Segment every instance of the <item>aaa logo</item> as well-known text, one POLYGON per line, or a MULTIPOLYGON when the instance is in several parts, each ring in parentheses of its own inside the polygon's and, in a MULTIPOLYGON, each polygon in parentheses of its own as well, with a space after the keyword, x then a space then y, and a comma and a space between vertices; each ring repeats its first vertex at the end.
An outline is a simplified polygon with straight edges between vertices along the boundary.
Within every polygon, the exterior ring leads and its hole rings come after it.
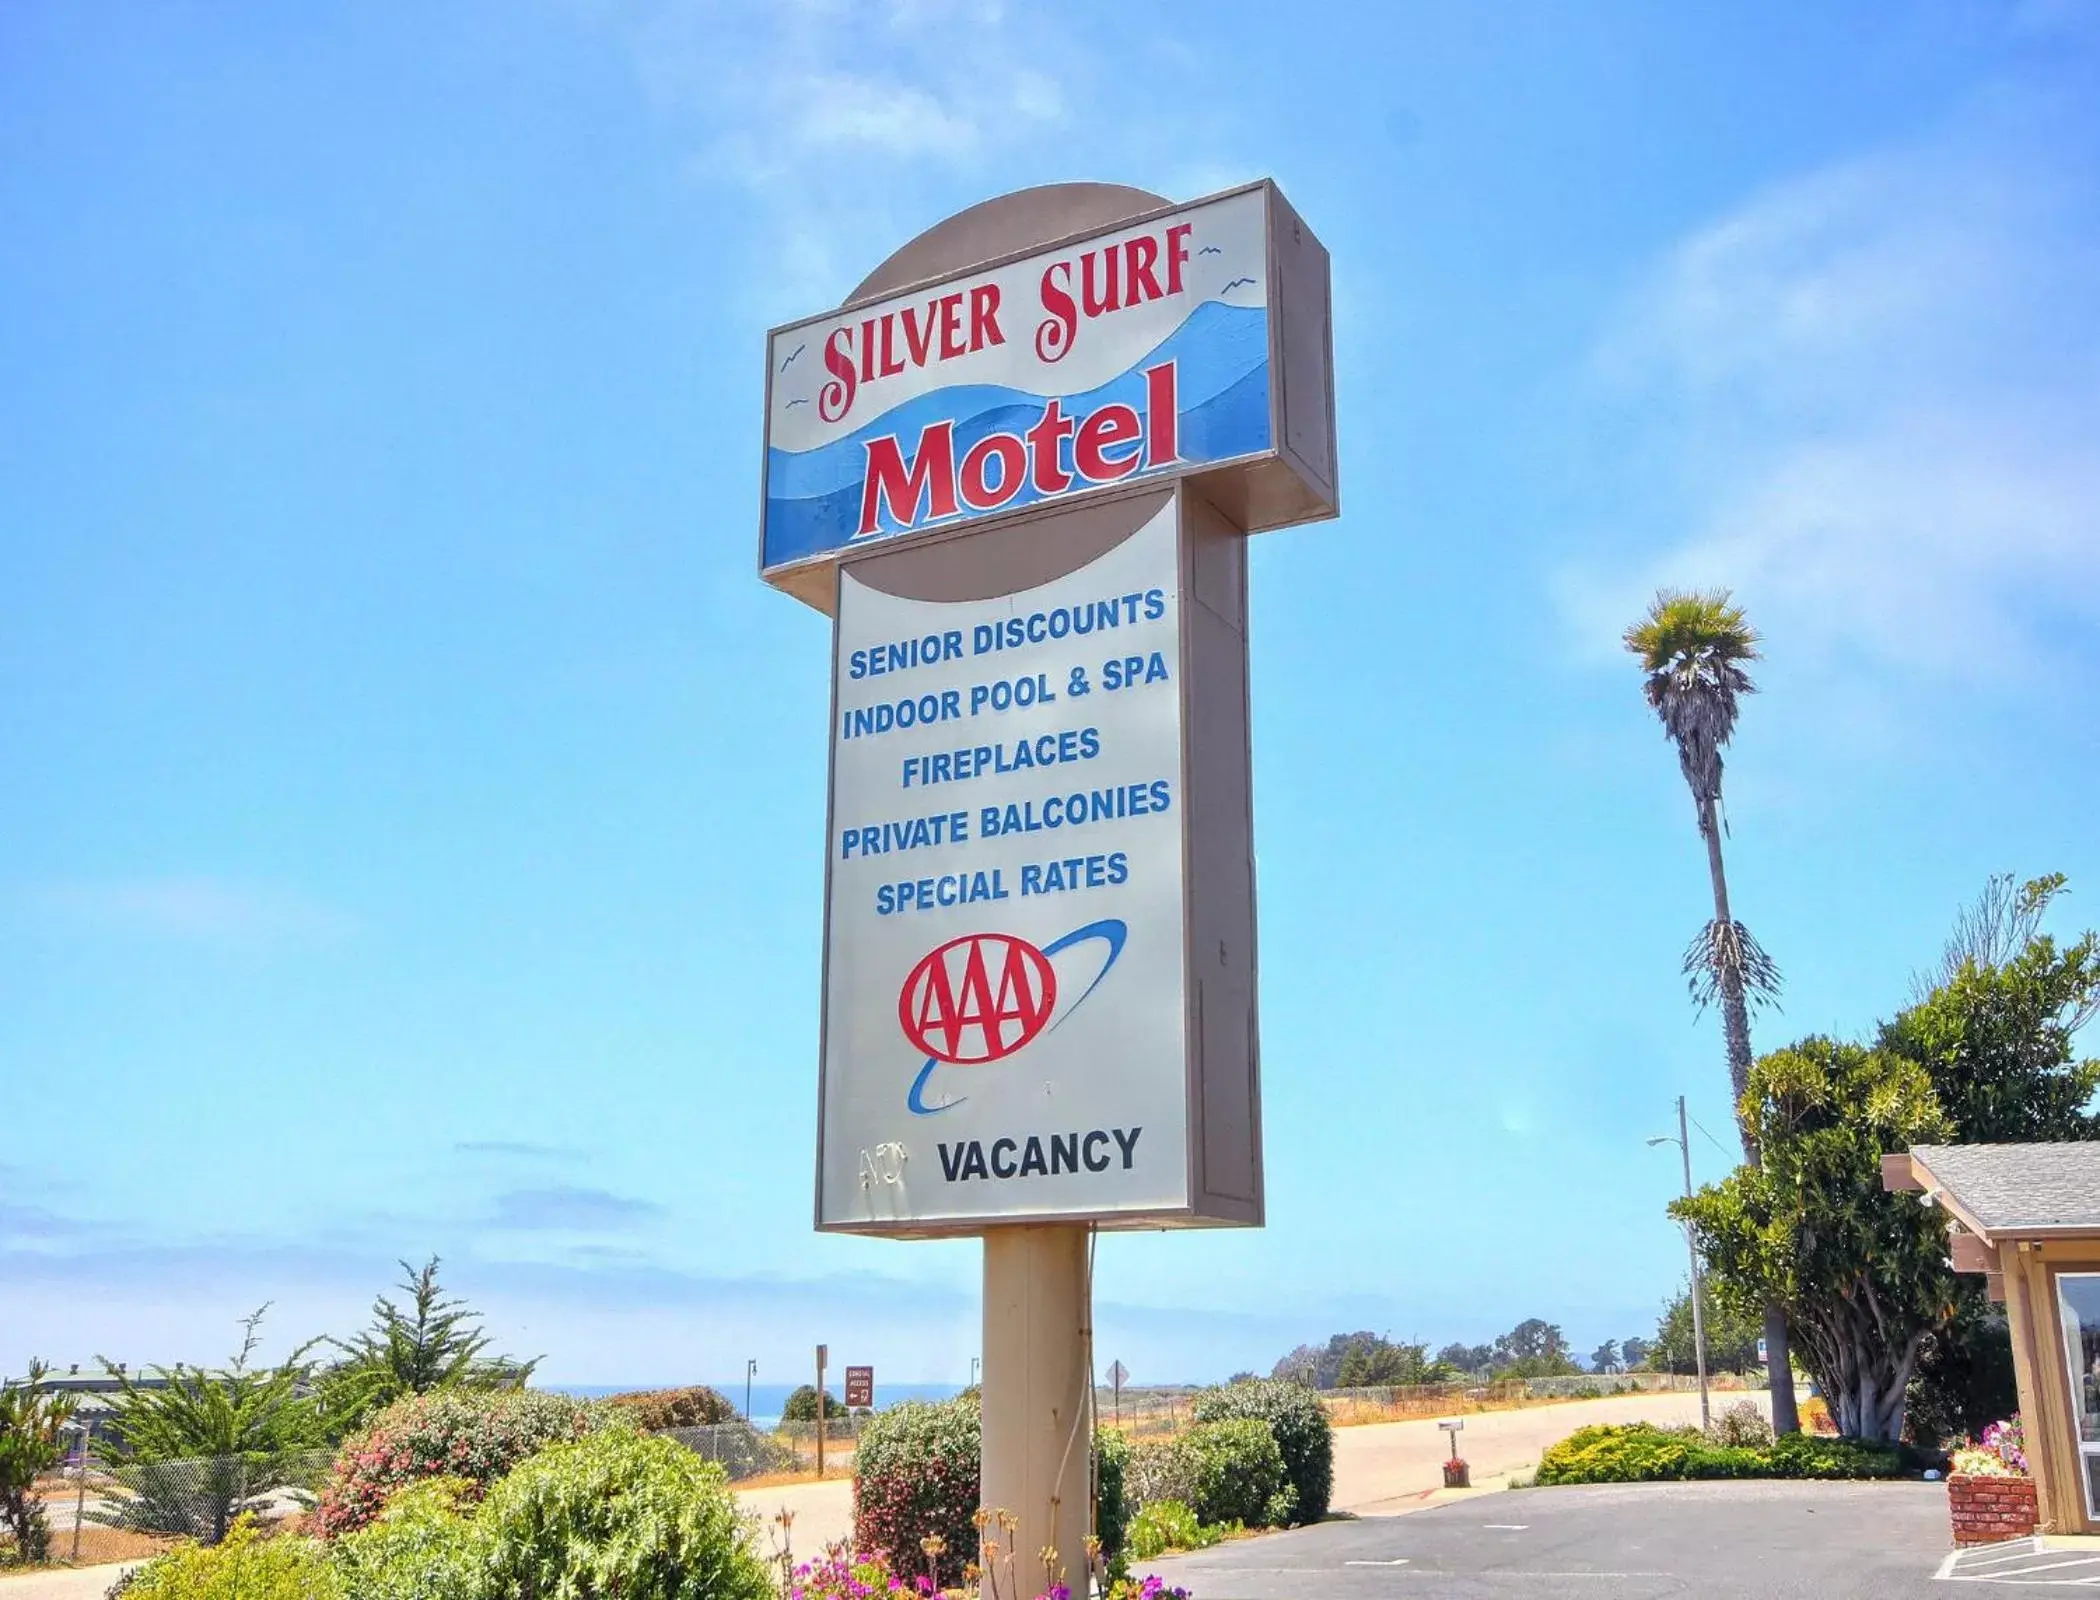
POLYGON ((928 953, 909 973, 899 994, 899 1022, 908 1040, 931 1059, 957 1066, 995 1062, 1023 1047, 1045 1029, 1056 1007, 1057 979, 1047 954, 1028 941, 1007 934, 979 933, 953 939, 928 953))

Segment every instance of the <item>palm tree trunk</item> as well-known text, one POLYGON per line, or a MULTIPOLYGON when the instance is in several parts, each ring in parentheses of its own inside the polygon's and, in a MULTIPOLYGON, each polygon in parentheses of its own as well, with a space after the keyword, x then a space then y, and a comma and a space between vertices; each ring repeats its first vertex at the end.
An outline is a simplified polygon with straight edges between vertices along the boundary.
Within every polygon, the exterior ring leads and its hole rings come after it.
MULTIPOLYGON (((1734 1109, 1746 1161, 1753 1166, 1762 1165, 1754 1121, 1744 1106, 1752 1057, 1746 997, 1740 968, 1726 963, 1719 974, 1722 1017, 1734 1109)), ((1773 1427, 1779 1434, 1799 1431, 1799 1417, 1794 1393, 1785 1312, 1777 1302, 1769 1299, 1764 1309, 1764 1332, 1773 1427)), ((1716 919, 1724 928, 1732 925, 1718 821, 1712 799, 1701 803, 1699 821, 1707 848, 1716 919)))

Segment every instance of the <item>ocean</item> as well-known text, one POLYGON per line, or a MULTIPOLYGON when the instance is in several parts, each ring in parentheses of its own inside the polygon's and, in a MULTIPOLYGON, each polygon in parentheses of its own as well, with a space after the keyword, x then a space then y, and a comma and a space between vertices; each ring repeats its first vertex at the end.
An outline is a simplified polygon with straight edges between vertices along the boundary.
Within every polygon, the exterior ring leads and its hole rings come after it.
MULTIPOLYGON (((763 1430, 776 1426, 788 1395, 803 1383, 813 1382, 814 1373, 796 1384, 753 1382, 750 1391, 750 1411, 752 1423, 763 1430)), ((874 1398, 877 1409, 906 1400, 943 1400, 960 1393, 963 1386, 952 1383, 884 1383, 878 1370, 874 1398)), ((547 1386, 561 1393, 587 1399, 634 1391, 683 1386, 678 1384, 647 1381, 615 1385, 556 1384, 547 1386)), ((742 1413, 746 1400, 746 1388, 740 1379, 734 1382, 713 1381, 710 1385, 728 1398, 742 1413)), ((834 1368, 827 1370, 826 1386, 836 1400, 843 1400, 843 1369, 834 1368)))

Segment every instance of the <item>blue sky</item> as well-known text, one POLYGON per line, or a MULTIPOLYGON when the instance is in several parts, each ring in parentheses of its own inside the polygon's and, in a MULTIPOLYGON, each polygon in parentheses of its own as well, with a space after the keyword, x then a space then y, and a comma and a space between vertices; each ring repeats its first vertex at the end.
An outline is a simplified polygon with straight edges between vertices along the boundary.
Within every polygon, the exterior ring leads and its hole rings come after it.
MULTIPOLYGON (((1344 1326, 1474 1340, 1543 1314, 1582 1344, 1646 1331, 1681 1271, 1674 1151, 1646 1149, 1679 1094, 1727 1142, 1719 1029, 1692 1018, 1676 963, 1709 908, 1689 799, 1615 639, 1658 582, 1732 584, 1770 642, 1728 773, 1736 906, 1785 969, 1786 1005, 1758 1040, 1871 1027, 1991 871, 2071 873, 2066 924, 2099 916, 2100 670, 2100 9, 2087 2, 1308 6, 551 0, 279 7, 27 3, 0 12, 0 1326, 0 1362, 212 1359, 266 1298, 280 1339, 352 1324, 402 1256, 442 1252, 501 1340, 571 1383, 789 1375, 817 1339, 898 1379, 961 1378, 976 1347, 976 1247, 819 1238, 809 1232, 827 660, 825 623, 752 577, 764 327, 832 304, 898 242, 989 193, 1056 178, 1108 178, 1183 197, 1273 174, 1334 253, 1344 517, 1258 540, 1252 570, 1269 1228, 1104 1240, 1097 1347, 1142 1380, 1222 1375, 1344 1326)), ((1727 1160, 1695 1132, 1703 1177, 1727 1160)))

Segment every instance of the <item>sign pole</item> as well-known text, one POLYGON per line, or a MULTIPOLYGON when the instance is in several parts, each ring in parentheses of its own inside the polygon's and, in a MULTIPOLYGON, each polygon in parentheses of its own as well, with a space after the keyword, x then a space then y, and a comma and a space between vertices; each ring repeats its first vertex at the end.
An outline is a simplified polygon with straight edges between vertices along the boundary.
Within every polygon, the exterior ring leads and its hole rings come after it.
POLYGON ((819 1481, 824 1478, 825 1456, 825 1379, 828 1350, 827 1345, 819 1344, 816 1348, 816 1468, 819 1481))
POLYGON ((984 1234, 982 1503, 989 1511, 1010 1513, 1018 1526, 1006 1532, 995 1522, 985 1534, 1000 1541, 999 1564, 1011 1563, 1011 1592, 1031 1595, 1066 1581, 1077 1594, 1088 1587, 1086 1542, 1090 1529, 1091 1438, 1089 1434, 1091 1308, 1088 1225, 1058 1224, 994 1228, 984 1234))

